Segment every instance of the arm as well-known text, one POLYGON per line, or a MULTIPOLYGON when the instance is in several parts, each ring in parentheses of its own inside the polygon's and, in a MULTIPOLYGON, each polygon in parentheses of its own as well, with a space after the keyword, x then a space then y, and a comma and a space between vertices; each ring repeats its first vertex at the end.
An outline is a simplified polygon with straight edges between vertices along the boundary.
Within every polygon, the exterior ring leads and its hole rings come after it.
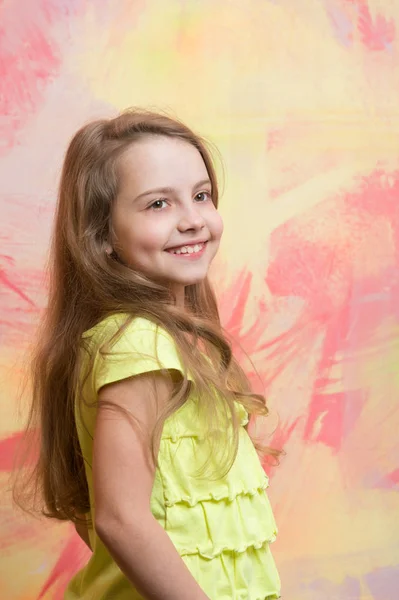
POLYGON ((147 600, 209 600, 196 582, 165 531, 152 515, 150 508, 150 500, 154 479, 155 469, 152 459, 150 442, 152 429, 156 419, 159 406, 169 398, 172 382, 158 372, 129 378, 103 387, 99 393, 99 406, 94 437, 93 456, 93 475, 96 510, 95 526, 97 533, 124 574, 147 600), (122 410, 129 410, 132 416, 126 415, 122 410), (102 405, 105 400, 109 406, 102 405))

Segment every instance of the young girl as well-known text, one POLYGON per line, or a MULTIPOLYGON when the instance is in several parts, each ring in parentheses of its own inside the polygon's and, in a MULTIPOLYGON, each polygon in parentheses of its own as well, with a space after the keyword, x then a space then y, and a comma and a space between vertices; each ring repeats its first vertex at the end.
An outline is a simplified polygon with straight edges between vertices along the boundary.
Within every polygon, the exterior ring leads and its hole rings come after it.
POLYGON ((148 111, 128 110, 116 118, 89 123, 76 133, 67 151, 61 181, 51 253, 49 300, 32 366, 33 398, 30 427, 38 416, 41 433, 41 452, 35 475, 45 500, 44 515, 72 522, 93 553, 87 565, 73 578, 66 591, 65 600, 132 600, 144 598, 162 600, 262 600, 279 598, 280 580, 268 546, 276 537, 276 527, 265 489, 269 484, 246 428, 249 414, 268 414, 263 396, 251 394, 247 379, 233 357, 219 319, 216 301, 206 274, 217 251, 224 226, 218 210, 218 190, 214 167, 204 141, 179 121, 148 111))

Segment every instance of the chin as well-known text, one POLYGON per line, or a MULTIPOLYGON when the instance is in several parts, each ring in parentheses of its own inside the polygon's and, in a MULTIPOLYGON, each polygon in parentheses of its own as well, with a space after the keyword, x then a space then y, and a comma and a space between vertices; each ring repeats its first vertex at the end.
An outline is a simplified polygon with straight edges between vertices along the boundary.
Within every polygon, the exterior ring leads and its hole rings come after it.
POLYGON ((194 277, 189 279, 176 280, 175 283, 179 285, 182 285, 186 286, 193 285, 200 283, 206 278, 207 274, 204 274, 206 275, 194 277))

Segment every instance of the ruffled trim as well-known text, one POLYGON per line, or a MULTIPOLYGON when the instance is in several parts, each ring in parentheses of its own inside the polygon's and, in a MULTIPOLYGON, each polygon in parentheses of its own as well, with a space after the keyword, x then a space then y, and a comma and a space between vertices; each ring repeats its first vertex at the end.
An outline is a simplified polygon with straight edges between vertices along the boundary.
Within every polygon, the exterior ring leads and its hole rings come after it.
POLYGON ((209 462, 209 445, 194 438, 182 438, 178 449, 166 439, 162 441, 159 456, 159 465, 162 478, 164 501, 168 508, 177 504, 185 504, 191 507, 202 501, 219 501, 224 500, 232 502, 238 495, 253 495, 268 488, 268 478, 261 465, 253 444, 246 431, 242 429, 239 435, 239 446, 237 456, 230 470, 224 477, 210 482, 205 478, 195 476, 202 465, 208 465, 212 473, 217 472, 217 465, 209 462))
POLYGON ((198 554, 205 558, 211 559, 223 552, 235 552, 241 553, 251 547, 260 548, 267 542, 271 543, 276 539, 277 528, 265 489, 261 487, 246 493, 236 495, 231 501, 224 497, 218 500, 212 499, 204 499, 194 503, 176 503, 166 508, 165 528, 172 540, 175 546, 181 554, 198 554), (193 536, 190 532, 195 532, 193 536))
POLYGON ((261 493, 269 487, 269 481, 266 475, 264 481, 261 485, 253 487, 249 489, 242 488, 230 494, 227 494, 223 492, 210 492, 207 494, 199 495, 194 498, 187 495, 183 495, 172 500, 165 500, 165 504, 168 508, 180 503, 188 505, 189 507, 193 507, 201 502, 210 501, 217 501, 215 502, 225 501, 230 503, 236 500, 238 496, 254 496, 257 494, 261 493))
MULTIPOLYGON (((280 598, 281 582, 269 545, 266 540, 259 549, 249 545, 240 553, 232 553, 228 550, 221 553, 213 559, 204 558, 198 554, 187 554, 182 557, 187 566, 200 583, 202 588, 209 598, 214 598, 220 600, 230 600, 234 597, 238 600, 276 600, 280 598)), ((259 546, 259 542, 254 545, 259 546)))
POLYGON ((227 544, 219 547, 215 546, 211 552, 202 548, 198 545, 195 547, 189 548, 179 547, 179 554, 183 556, 188 555, 193 555, 197 554, 206 559, 211 560, 215 559, 223 553, 241 554, 248 551, 248 549, 252 548, 256 550, 259 550, 267 544, 272 543, 276 540, 277 530, 265 539, 245 543, 238 547, 233 547, 227 544))

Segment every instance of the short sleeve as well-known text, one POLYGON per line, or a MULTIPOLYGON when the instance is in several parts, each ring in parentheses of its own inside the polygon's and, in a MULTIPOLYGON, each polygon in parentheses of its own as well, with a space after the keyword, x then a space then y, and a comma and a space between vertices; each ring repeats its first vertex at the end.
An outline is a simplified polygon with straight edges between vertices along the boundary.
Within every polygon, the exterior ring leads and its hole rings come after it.
MULTIPOLYGON (((126 320, 126 315, 112 315, 93 328, 90 338, 90 342, 97 349, 94 363, 93 378, 93 391, 97 394, 102 386, 137 375, 155 371, 176 370, 185 375, 185 370, 177 352, 176 346, 170 334, 159 326, 144 318, 135 318, 112 340, 126 320), (102 344, 106 344, 105 349, 101 349, 102 344)), ((187 377, 191 379, 187 372, 187 377)))

